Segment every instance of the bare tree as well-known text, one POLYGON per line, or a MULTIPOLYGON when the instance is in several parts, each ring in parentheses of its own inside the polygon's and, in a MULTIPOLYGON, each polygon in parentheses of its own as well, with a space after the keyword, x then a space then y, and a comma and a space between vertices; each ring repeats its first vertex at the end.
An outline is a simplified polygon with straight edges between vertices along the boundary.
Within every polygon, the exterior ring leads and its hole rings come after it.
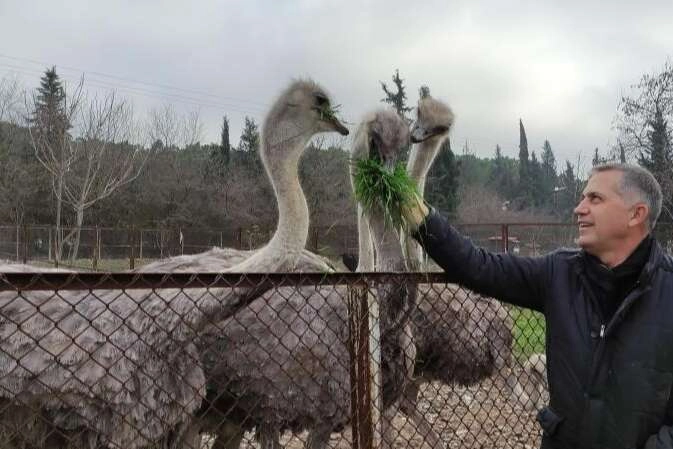
POLYGON ((170 149, 174 149, 183 148, 194 145, 201 140, 203 132, 203 125, 200 119, 200 115, 198 111, 193 111, 185 115, 180 115, 171 104, 167 104, 159 108, 150 110, 149 119, 147 124, 148 136, 151 142, 156 142, 161 141, 163 148, 170 149))
POLYGON ((60 261, 63 256, 63 248, 66 241, 71 247, 70 258, 77 258, 80 233, 84 218, 84 211, 97 202, 109 196, 120 187, 134 180, 140 173, 149 153, 141 148, 131 106, 127 101, 118 99, 114 92, 101 97, 95 96, 89 97, 83 92, 83 79, 71 93, 63 89, 58 107, 44 107, 39 98, 34 96, 30 132, 31 140, 37 159, 52 177, 52 185, 56 200, 56 261, 60 261), (62 211, 64 202, 75 211, 75 227, 66 237, 62 237, 62 211))
POLYGON ((138 133, 131 104, 123 99, 119 99, 113 91, 101 98, 94 96, 89 100, 81 103, 73 124, 77 137, 70 144, 76 157, 72 171, 68 175, 64 184, 63 199, 75 211, 75 226, 65 241, 72 241, 70 257, 76 259, 79 247, 80 233, 84 217, 84 211, 99 201, 110 196, 120 187, 136 179, 140 173, 150 152, 143 149, 139 142, 138 133))
POLYGON ((619 133, 617 145, 618 149, 612 151, 620 153, 620 159, 624 159, 628 156, 637 160, 639 164, 650 170, 660 183, 664 194, 663 203, 663 209, 671 218, 673 207, 673 130, 670 123, 673 118, 673 66, 672 62, 667 62, 659 73, 643 75, 638 84, 631 86, 634 92, 633 96, 625 96, 621 98, 614 126, 619 133))
POLYGON ((56 221, 56 246, 55 257, 57 264, 61 260, 63 244, 62 219, 63 195, 66 178, 77 158, 76 149, 72 144, 72 139, 68 131, 71 126, 71 121, 76 115, 81 106, 83 95, 83 79, 69 94, 62 86, 54 68, 46 71, 42 79, 42 85, 29 101, 25 96, 26 109, 31 112, 28 122, 28 129, 36 158, 52 177, 52 187, 55 197, 56 221))
POLYGON ((0 79, 0 121, 7 121, 15 123, 18 116, 21 99, 21 88, 18 80, 14 77, 4 77, 0 79))
MULTIPOLYGON (((664 155, 657 154, 661 149, 656 147, 658 142, 652 139, 653 128, 660 119, 667 121, 673 118, 673 66, 670 62, 665 64, 664 68, 660 73, 643 75, 640 81, 631 87, 634 92, 634 96, 625 96, 621 98, 616 119, 614 125, 619 134, 619 143, 623 146, 627 153, 637 157, 645 156, 654 159, 664 155)), ((670 127, 666 127, 666 132, 669 138, 671 133, 670 127)))

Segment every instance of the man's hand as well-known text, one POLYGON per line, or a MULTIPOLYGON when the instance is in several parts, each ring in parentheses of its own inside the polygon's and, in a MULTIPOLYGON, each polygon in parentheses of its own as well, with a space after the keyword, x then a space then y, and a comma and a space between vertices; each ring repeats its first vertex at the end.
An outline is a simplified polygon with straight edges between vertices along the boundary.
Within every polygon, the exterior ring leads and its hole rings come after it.
POLYGON ((409 203, 403 206, 401 210, 402 215, 406 223, 409 228, 409 232, 415 232, 429 213, 429 210, 420 197, 416 195, 414 199, 409 203))

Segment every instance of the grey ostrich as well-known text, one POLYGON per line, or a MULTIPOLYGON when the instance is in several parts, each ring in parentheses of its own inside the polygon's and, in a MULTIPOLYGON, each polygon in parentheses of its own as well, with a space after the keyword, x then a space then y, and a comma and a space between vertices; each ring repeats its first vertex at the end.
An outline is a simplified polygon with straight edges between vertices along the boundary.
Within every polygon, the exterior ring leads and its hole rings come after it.
POLYGON ((299 159, 312 136, 319 132, 337 132, 347 136, 348 130, 334 117, 328 94, 323 88, 311 81, 297 81, 290 86, 268 113, 262 131, 262 145, 261 156, 263 164, 271 180, 278 206, 278 224, 272 239, 261 250, 245 251, 228 248, 214 248, 203 253, 176 257, 151 263, 137 270, 141 272, 194 272, 221 271, 240 272, 265 271, 331 271, 332 267, 326 259, 305 249, 309 224, 309 213, 305 197, 299 181, 298 170, 299 159))
MULTIPOLYGON (((437 380, 445 384, 471 385, 500 371, 508 377, 508 386, 513 389, 515 398, 529 405, 531 400, 521 385, 511 374, 510 367, 512 360, 511 348, 513 324, 505 308, 497 302, 466 291, 453 284, 443 285, 419 284, 417 306, 412 312, 411 321, 412 334, 416 347, 416 356, 414 368, 414 381, 407 385, 399 409, 411 419, 426 442, 433 447, 440 448, 444 446, 439 436, 417 407, 419 388, 422 383, 437 380)), ((427 174, 454 122, 454 114, 446 104, 427 95, 418 102, 417 119, 411 132, 411 139, 414 143, 407 166, 409 174, 417 183, 420 194, 424 192, 427 174)), ((371 248, 371 240, 365 218, 358 223, 360 256, 358 270, 368 270, 375 266, 375 255, 371 248)), ((408 256, 408 266, 418 269, 424 266, 422 262, 422 249, 412 240, 405 238, 404 242, 408 256)))
MULTIPOLYGON (((205 372, 208 379, 208 403, 203 406, 202 430, 218 434, 214 447, 238 447, 244 431, 255 429, 263 447, 277 447, 281 432, 310 430, 308 448, 324 448, 332 431, 339 430, 349 422, 351 393, 349 373, 347 290, 343 288, 311 288, 298 289, 284 288, 257 300, 234 316, 212 327, 198 342, 203 354, 205 372)), ((407 317, 415 297, 414 287, 382 284, 375 289, 381 305, 382 398, 384 407, 389 407, 400 397, 413 368, 413 342, 409 342, 407 317)), ((368 116, 360 126, 355 137, 353 158, 379 157, 390 166, 402 146, 408 141, 408 128, 398 115, 389 109, 368 116)), ((382 269, 395 270, 405 267, 399 236, 385 224, 382 214, 372 213, 368 218, 382 269)))
MULTIPOLYGON (((249 292, 245 289, 219 289, 99 291, 44 292, 0 293, 0 426, 20 428, 26 413, 49 425, 34 427, 21 438, 29 444, 47 441, 47 434, 51 435, 47 446, 58 447, 64 443, 55 439, 59 433, 71 438, 72 446, 137 448, 162 440, 168 447, 194 441, 192 416, 205 396, 205 381, 200 354, 193 342, 207 323, 223 319, 233 312, 232 306, 249 292)), ((280 223, 298 220, 297 227, 308 226, 302 219, 306 203, 296 180, 296 163, 310 137, 317 132, 335 130, 347 134, 343 125, 324 109, 330 99, 321 87, 309 80, 292 83, 279 97, 265 120, 262 149, 266 168, 279 199, 280 223), (297 189, 294 196, 284 194, 284 188, 297 189)), ((306 241, 299 238, 278 233, 247 267, 251 271, 276 271, 295 268, 306 241)))
MULTIPOLYGON (((497 372, 504 375, 515 399, 527 406, 536 403, 513 376, 511 366, 514 361, 511 348, 513 324, 506 309, 497 301, 486 298, 453 285, 442 286, 425 284, 419 286, 418 307, 412 320, 418 353, 415 373, 421 380, 439 380, 449 384, 471 385, 497 372)), ((424 192, 427 174, 454 122, 454 115, 448 105, 428 95, 418 101, 417 118, 411 133, 413 145, 407 167, 411 177, 417 181, 420 193, 424 192)), ((407 240, 406 246, 411 266, 423 267, 421 247, 412 240, 407 240)), ((409 389, 410 394, 405 398, 414 398, 414 405, 418 382, 409 389)))

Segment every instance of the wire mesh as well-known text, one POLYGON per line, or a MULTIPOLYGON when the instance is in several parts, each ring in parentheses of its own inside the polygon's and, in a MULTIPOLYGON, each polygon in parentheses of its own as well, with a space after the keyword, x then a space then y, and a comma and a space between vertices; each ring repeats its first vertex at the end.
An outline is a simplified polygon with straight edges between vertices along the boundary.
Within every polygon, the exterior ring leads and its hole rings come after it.
POLYGON ((544 319, 539 315, 500 303, 446 282, 443 273, 232 274, 82 273, 34 272, 0 273, 0 447, 138 448, 143 447, 361 447, 379 442, 403 447, 520 448, 538 446, 540 436, 534 413, 546 400, 544 357, 544 319))

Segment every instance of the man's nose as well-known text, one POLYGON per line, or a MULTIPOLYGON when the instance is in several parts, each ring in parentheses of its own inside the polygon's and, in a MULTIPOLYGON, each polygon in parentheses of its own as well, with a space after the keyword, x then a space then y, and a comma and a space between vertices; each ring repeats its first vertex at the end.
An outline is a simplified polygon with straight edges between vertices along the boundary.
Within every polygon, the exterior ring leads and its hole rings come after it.
POLYGON ((574 209, 573 212, 576 215, 584 215, 588 213, 588 208, 587 208, 584 200, 581 200, 574 209))

